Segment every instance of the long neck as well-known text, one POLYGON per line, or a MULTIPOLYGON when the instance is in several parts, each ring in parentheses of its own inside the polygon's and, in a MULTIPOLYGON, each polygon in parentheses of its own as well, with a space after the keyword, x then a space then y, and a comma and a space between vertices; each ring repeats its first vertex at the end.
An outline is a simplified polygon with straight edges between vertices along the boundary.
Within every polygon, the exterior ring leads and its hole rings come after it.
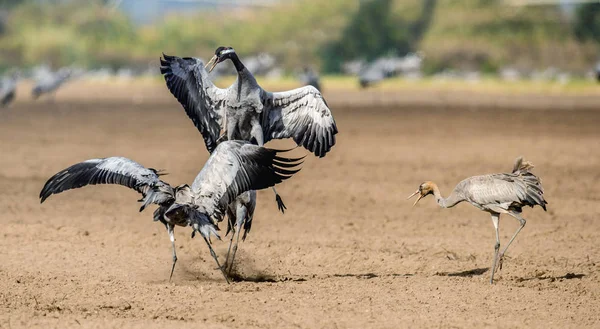
POLYGON ((460 196, 454 190, 448 198, 444 198, 441 194, 441 193, 437 185, 435 185, 433 189, 434 193, 434 196, 439 206, 443 208, 450 208, 463 201, 464 201, 464 198, 460 196))
POLYGON ((244 64, 241 61, 235 52, 233 53, 232 53, 230 57, 229 57, 233 63, 239 75, 245 68, 244 64))

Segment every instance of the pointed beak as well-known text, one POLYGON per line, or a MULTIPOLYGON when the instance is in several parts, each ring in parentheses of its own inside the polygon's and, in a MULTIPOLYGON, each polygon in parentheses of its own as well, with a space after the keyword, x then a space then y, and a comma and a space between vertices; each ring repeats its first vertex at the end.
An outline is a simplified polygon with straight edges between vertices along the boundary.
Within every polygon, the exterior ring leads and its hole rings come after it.
POLYGON ((208 72, 210 73, 218 63, 218 58, 215 54, 205 66, 205 70, 208 66, 209 67, 208 72))
POLYGON ((407 199, 408 200, 414 196, 419 194, 418 198, 417 199, 413 204, 413 208, 415 206, 422 197, 422 195, 420 195, 420 191, 418 189, 417 191, 410 195, 407 199))

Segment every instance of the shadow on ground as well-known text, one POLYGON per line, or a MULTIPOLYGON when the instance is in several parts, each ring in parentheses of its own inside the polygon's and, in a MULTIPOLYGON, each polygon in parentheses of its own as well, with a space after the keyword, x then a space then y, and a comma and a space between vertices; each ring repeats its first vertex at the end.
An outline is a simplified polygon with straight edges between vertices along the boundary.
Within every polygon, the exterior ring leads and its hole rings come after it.
POLYGON ((460 277, 469 277, 478 276, 483 274, 490 270, 488 269, 490 268, 477 268, 475 269, 457 272, 437 272, 433 275, 439 276, 460 277))

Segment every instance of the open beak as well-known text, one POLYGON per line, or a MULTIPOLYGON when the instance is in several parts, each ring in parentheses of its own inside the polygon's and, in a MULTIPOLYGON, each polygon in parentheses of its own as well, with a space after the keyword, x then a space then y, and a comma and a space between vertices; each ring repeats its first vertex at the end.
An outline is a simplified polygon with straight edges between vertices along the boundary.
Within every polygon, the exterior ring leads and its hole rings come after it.
POLYGON ((413 204, 414 207, 423 196, 421 195, 419 190, 417 190, 417 191, 410 195, 407 199, 407 200, 418 194, 419 194, 418 198, 416 200, 413 204))
POLYGON ((218 63, 218 57, 215 55, 214 55, 209 62, 205 65, 205 69, 210 66, 210 68, 208 70, 209 74, 211 72, 218 63))

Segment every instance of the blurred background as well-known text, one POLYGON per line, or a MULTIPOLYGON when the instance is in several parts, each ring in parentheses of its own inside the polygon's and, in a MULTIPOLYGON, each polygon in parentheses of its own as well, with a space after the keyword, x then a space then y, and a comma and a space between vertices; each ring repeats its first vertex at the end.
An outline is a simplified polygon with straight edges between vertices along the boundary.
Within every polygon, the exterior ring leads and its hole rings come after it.
MULTIPOLYGON (((115 0, 0 0, 0 271, 0 327, 156 328, 204 326, 222 328, 350 328, 515 327, 600 328, 600 202, 600 152, 596 151, 600 140, 600 2, 579 0, 115 0), (339 128, 336 145, 325 158, 306 156, 302 171, 277 188, 289 209, 280 215, 271 190, 259 191, 253 228, 236 257, 243 282, 226 288, 206 249, 184 229, 175 230, 179 259, 172 282, 168 282, 172 256, 163 225, 150 222, 150 212, 137 213, 136 193, 121 187, 92 187, 65 193, 42 205, 37 195, 48 178, 63 168, 90 158, 125 156, 144 165, 169 171, 166 181, 174 185, 191 183, 208 156, 201 135, 167 88, 159 70, 161 54, 198 57, 207 62, 218 46, 232 46, 265 90, 276 91, 314 84, 320 87, 339 128), (536 165, 535 174, 542 178, 549 210, 525 209, 526 227, 511 246, 497 286, 488 284, 495 234, 488 215, 467 204, 441 210, 431 197, 414 207, 405 198, 427 179, 438 183, 444 196, 466 176, 509 171, 520 154, 536 165)), ((227 87, 237 73, 227 60, 213 71, 216 86, 227 87)), ((502 216, 499 236, 504 244, 517 229, 519 222, 502 216)), ((228 236, 213 242, 219 257, 226 257, 228 236)), ((294 148, 293 140, 268 144, 281 149, 294 148)))
MULTIPOLYGON (((358 1, 336 0, 259 0, 0 0, 0 74, 14 69, 31 70, 41 67, 54 71, 66 66, 80 69, 89 77, 158 75, 158 58, 161 53, 199 57, 207 61, 218 46, 233 46, 254 73, 274 78, 298 77, 306 72, 328 76, 358 76, 360 85, 365 87, 387 78, 398 76, 409 79, 436 78, 476 81, 487 78, 506 80, 544 80, 565 83, 576 80, 592 81, 598 77, 600 53, 600 2, 587 0, 380 0, 358 1)), ((235 74, 224 65, 219 74, 235 74)))

